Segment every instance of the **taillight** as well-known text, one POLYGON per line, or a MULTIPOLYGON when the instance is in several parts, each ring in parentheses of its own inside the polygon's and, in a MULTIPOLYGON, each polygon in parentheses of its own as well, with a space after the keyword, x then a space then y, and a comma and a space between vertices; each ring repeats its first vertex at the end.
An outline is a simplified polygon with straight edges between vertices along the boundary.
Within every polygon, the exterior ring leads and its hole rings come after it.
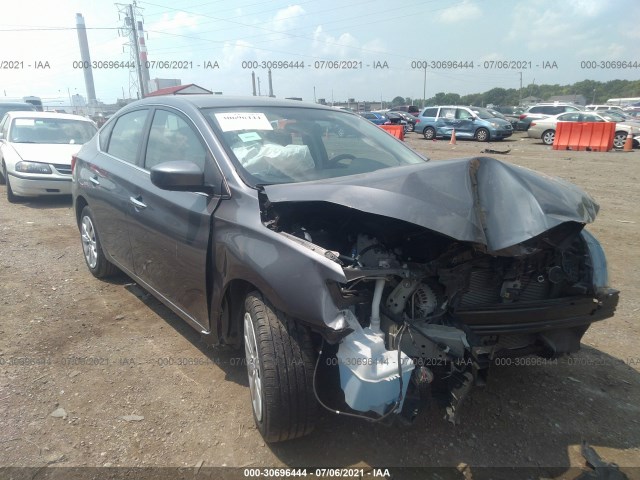
POLYGON ((418 119, 420 118, 416 119, 416 124, 420 123, 420 119, 418 119))
POLYGON ((73 155, 72 154, 71 163, 71 172, 73 175, 75 167, 77 159, 77 156, 73 155))
POLYGON ((519 116, 519 120, 524 120, 522 119, 526 118, 527 115, 526 114, 522 114, 519 116))
POLYGON ((529 125, 532 127, 536 125, 536 124, 537 123, 533 122, 529 125))

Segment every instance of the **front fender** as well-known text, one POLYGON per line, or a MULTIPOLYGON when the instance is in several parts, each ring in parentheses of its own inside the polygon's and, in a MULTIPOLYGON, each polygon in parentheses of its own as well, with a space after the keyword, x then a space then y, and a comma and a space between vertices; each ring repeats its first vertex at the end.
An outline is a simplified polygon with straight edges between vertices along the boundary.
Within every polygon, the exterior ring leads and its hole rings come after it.
MULTIPOLYGON (((244 222, 228 221, 223 210, 216 220, 213 232, 212 305, 211 330, 224 337, 226 333, 223 323, 222 307, 225 293, 232 282, 240 280, 253 286, 261 292, 275 308, 319 331, 331 330, 343 332, 347 327, 329 290, 328 283, 344 283, 348 280, 339 264, 302 244, 269 229, 262 224, 258 214, 244 222)), ((225 201, 224 207, 234 207, 225 201)))

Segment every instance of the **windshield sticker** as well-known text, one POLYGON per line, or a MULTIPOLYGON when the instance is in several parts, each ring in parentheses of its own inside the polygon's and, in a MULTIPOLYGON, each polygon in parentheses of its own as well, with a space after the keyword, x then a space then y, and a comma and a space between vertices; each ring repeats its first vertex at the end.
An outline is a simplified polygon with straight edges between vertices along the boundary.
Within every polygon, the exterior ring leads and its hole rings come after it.
POLYGON ((256 113, 230 112, 228 113, 215 113, 215 116, 223 132, 243 130, 274 130, 264 113, 256 113))
POLYGON ((249 132, 245 133, 239 133, 238 136, 243 142, 259 141, 263 139, 260 136, 257 132, 249 132))
POLYGON ((34 126, 35 124, 35 119, 29 118, 19 118, 15 119, 14 124, 16 126, 34 126))

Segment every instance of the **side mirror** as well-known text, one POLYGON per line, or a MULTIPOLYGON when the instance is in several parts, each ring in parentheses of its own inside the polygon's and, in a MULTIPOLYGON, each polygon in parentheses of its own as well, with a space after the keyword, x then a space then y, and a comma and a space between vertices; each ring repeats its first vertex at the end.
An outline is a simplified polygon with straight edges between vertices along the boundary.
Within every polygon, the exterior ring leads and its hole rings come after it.
POLYGON ((185 161, 173 161, 159 164, 151 168, 150 173, 151 182, 156 186, 164 190, 177 191, 210 192, 211 188, 205 185, 204 178, 204 173, 200 167, 193 162, 185 161))

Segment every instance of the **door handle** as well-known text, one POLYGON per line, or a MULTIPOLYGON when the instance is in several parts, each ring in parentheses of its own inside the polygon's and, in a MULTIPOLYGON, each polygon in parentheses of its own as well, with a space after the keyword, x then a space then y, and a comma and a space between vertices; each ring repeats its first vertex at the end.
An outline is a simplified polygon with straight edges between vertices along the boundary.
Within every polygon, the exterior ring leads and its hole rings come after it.
POLYGON ((89 180, 93 185, 98 186, 100 185, 100 183, 97 176, 93 175, 95 176, 90 177, 89 180))
POLYGON ((147 208, 147 205, 141 201, 141 196, 137 197, 139 198, 134 197, 130 197, 129 201, 130 201, 131 205, 132 203, 136 209, 142 209, 147 208))

